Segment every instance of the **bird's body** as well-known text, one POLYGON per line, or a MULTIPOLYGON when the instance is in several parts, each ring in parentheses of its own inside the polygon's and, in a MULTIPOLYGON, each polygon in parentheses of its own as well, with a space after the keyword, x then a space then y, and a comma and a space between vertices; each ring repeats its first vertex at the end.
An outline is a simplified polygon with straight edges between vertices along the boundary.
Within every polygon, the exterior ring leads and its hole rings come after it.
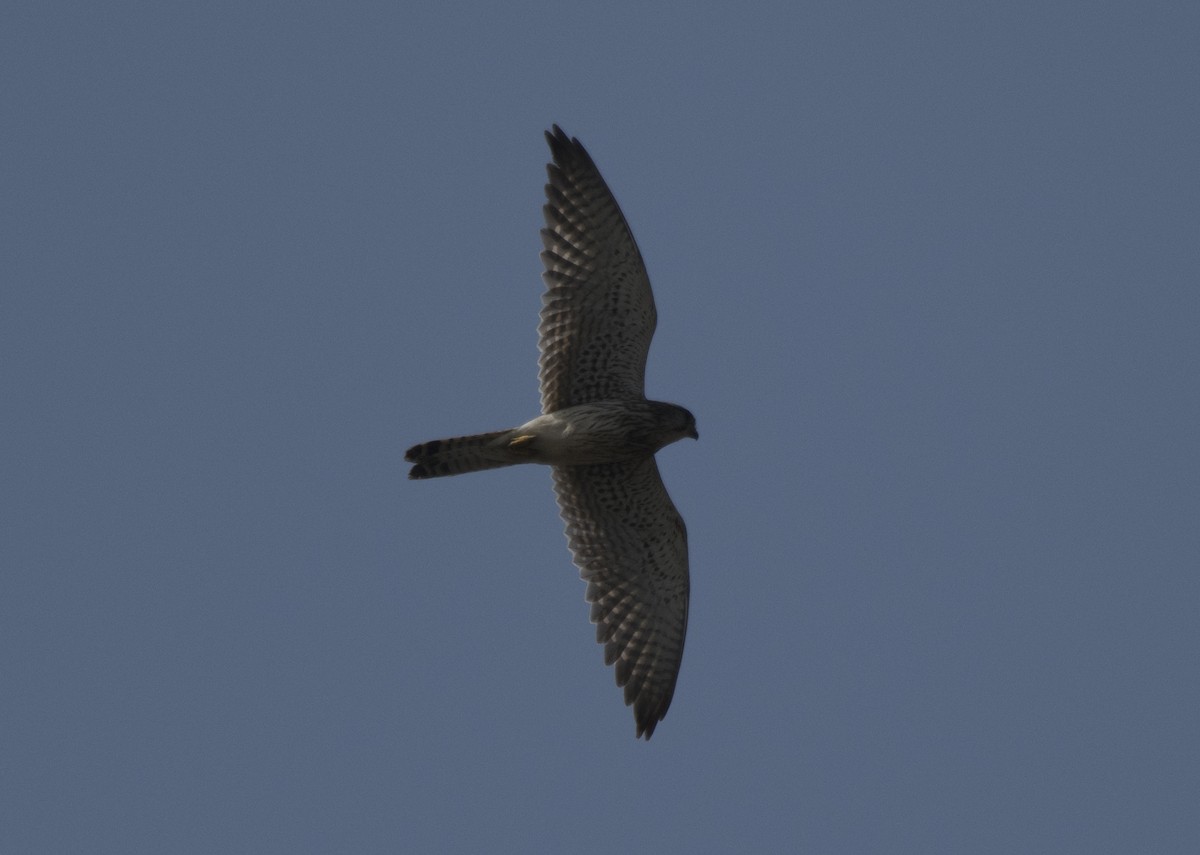
POLYGON ((414 464, 410 477, 417 479, 456 474, 522 463, 537 463, 565 466, 620 462, 653 454, 665 445, 687 436, 696 437, 694 418, 684 408, 662 402, 617 400, 582 404, 541 415, 518 427, 509 430, 429 442, 413 447, 405 457, 414 464))
POLYGON ((689 589, 686 529, 660 479, 653 454, 665 445, 685 437, 698 438, 694 418, 685 408, 644 398, 645 361, 656 322, 656 310, 640 252, 616 202, 585 149, 555 126, 546 136, 552 150, 543 235, 546 291, 539 329, 542 414, 514 429, 426 442, 409 448, 410 478, 425 479, 526 463, 550 464, 569 544, 586 586, 598 637, 635 714, 638 736, 649 738, 669 707, 677 679, 686 633, 689 589))

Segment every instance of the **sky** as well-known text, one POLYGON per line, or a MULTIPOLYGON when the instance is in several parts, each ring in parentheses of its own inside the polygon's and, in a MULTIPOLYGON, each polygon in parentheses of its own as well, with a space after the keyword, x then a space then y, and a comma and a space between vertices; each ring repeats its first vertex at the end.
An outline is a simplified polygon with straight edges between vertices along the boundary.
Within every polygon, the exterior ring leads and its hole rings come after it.
POLYGON ((351 3, 19 3, 7 5, 0 33, 0 485, 0 851, 117 853, 578 852, 1194 853, 1200 850, 1200 381, 1200 6, 1171 2, 603 4, 351 3), (407 481, 403 450, 421 440, 514 426, 538 414, 536 346, 546 129, 555 122, 586 144, 622 206, 651 272, 659 314, 646 391, 695 412, 701 438, 663 449, 659 467, 689 529, 692 594, 687 646, 674 703, 650 742, 641 741, 597 644, 544 467, 526 466, 424 482, 407 481))

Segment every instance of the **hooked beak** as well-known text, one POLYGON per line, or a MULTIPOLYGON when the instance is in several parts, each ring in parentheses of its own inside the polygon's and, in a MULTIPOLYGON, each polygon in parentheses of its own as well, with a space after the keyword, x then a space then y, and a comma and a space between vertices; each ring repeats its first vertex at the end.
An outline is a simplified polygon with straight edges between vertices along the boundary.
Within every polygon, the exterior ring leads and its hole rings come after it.
POLYGON ((698 440, 699 436, 698 435, 698 431, 694 428, 692 428, 687 435, 694 440, 698 440))

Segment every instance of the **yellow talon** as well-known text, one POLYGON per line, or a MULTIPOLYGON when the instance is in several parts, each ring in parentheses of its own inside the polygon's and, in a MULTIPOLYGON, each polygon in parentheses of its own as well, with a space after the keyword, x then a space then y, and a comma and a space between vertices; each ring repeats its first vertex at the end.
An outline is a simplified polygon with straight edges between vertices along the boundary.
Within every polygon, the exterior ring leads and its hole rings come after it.
POLYGON ((534 441, 535 437, 534 435, 521 435, 510 440, 509 445, 510 449, 519 450, 528 446, 534 441))

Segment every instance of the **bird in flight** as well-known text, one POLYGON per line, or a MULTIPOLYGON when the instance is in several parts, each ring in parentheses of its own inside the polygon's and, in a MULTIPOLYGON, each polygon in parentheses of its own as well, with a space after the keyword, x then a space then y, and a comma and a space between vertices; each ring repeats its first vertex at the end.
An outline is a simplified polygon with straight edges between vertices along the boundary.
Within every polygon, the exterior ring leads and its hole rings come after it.
POLYGON ((654 455, 660 448, 685 437, 698 438, 694 416, 681 406, 646 399, 644 389, 646 360, 657 317, 649 279, 636 242, 615 199, 583 145, 556 126, 545 135, 551 151, 542 232, 545 291, 539 326, 541 415, 514 429, 424 442, 407 450, 411 479, 425 479, 526 463, 549 464, 570 550, 584 582, 598 641, 635 716, 638 737, 649 739, 669 708, 680 668, 688 617, 689 585, 686 527, 662 483, 654 455))

